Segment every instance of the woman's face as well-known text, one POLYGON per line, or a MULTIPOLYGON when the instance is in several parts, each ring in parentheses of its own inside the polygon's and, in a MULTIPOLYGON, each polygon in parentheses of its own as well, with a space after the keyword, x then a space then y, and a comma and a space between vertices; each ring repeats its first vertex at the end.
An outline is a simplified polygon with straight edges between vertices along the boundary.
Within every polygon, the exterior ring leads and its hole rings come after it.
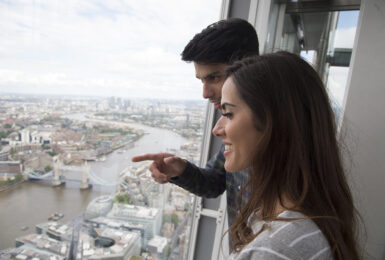
POLYGON ((221 111, 222 115, 216 124, 213 130, 213 134, 222 138, 225 146, 225 150, 224 155, 226 159, 224 167, 228 172, 236 172, 251 167, 253 158, 257 149, 257 143, 260 137, 260 134, 254 126, 254 118, 251 110, 239 96, 236 88, 231 77, 229 77, 225 82, 222 89, 221 111))

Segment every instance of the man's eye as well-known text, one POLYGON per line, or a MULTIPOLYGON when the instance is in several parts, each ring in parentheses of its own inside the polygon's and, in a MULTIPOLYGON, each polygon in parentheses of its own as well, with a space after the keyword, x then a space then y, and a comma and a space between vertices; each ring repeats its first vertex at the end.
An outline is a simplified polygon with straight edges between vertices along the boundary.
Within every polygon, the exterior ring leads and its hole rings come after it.
POLYGON ((214 81, 218 79, 218 76, 208 76, 207 79, 209 81, 214 81))
POLYGON ((207 82, 212 83, 216 83, 220 81, 222 77, 220 76, 222 75, 210 75, 206 77, 205 80, 207 82))

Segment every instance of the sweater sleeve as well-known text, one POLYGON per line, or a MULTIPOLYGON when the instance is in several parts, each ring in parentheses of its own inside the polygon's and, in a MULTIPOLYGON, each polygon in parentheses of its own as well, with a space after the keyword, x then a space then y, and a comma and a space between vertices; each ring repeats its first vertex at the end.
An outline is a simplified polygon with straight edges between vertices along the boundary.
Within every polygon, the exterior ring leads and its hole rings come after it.
POLYGON ((195 194, 195 195, 202 196, 208 198, 213 198, 217 197, 223 193, 226 189, 226 172, 224 168, 224 158, 222 148, 220 152, 219 152, 207 163, 206 168, 200 168, 193 164, 187 161, 187 166, 184 172, 180 176, 176 177, 170 179, 170 183, 175 184, 195 194))

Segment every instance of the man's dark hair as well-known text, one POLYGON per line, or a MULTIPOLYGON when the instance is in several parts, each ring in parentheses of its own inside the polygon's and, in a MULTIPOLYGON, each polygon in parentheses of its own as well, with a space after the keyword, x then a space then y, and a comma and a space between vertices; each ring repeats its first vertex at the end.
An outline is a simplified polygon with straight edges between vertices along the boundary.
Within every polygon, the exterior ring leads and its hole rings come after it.
POLYGON ((259 47, 258 38, 255 29, 251 24, 244 20, 236 18, 232 18, 219 21, 210 25, 201 32, 195 35, 193 39, 185 47, 181 55, 183 61, 191 62, 191 61, 203 64, 218 63, 230 63, 233 61, 241 59, 244 57, 259 54, 259 47))

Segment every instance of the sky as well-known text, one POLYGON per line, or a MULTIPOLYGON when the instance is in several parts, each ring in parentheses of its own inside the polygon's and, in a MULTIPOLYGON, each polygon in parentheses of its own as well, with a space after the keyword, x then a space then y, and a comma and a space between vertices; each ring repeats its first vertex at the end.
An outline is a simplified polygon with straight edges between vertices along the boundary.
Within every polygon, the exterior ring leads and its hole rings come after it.
MULTIPOLYGON (((348 48, 352 49, 353 47, 356 31, 358 21, 359 11, 340 11, 338 17, 337 26, 334 39, 331 46, 329 46, 330 50, 334 50, 334 48, 348 48)), ((337 67, 329 67, 327 86, 333 105, 338 107, 342 107, 346 86, 349 71, 349 67, 337 67)), ((304 59, 311 63, 314 55, 314 51, 309 51, 307 53, 302 51, 301 55, 304 59)))
POLYGON ((201 84, 195 77, 193 64, 181 61, 180 54, 184 47, 195 34, 219 19, 221 0, 142 0, 138 1, 128 0, 110 0, 106 1, 88 0, 79 1, 75 0, 0 0, 0 94, 7 93, 103 96, 180 99, 201 99, 201 84))
MULTIPOLYGON (((337 24, 337 28, 334 43, 334 48, 353 48, 357 25, 358 21, 359 11, 345 11, 339 13, 339 16, 337 24)), ((342 107, 343 103, 349 70, 349 67, 330 67, 329 69, 328 86, 329 94, 335 106, 342 107)))
MULTIPOLYGON (((107 97, 114 96, 135 98, 202 99, 202 88, 200 82, 195 78, 193 64, 181 61, 180 54, 190 39, 208 25, 219 19, 221 0, 110 0, 106 1, 98 0, 0 0, 0 93, 46 94, 67 95, 100 96, 107 97)), ((358 11, 340 12, 334 46, 352 48, 358 19, 358 11)), ((328 85, 330 94, 337 105, 341 106, 344 95, 348 72, 348 68, 330 67, 328 85)))

